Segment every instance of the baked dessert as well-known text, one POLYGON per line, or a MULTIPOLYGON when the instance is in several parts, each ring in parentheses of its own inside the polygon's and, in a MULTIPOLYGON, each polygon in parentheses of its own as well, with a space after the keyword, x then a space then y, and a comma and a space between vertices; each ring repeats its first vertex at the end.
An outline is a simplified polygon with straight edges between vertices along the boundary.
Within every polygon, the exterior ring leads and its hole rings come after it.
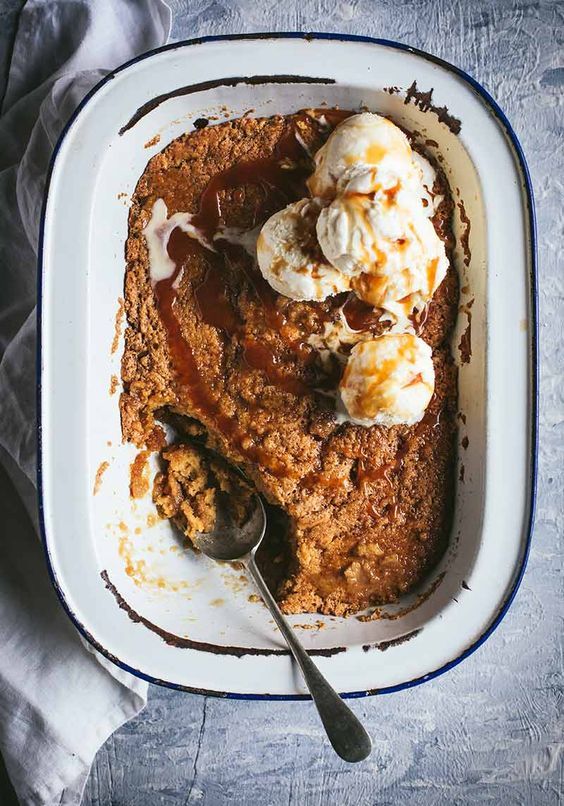
POLYGON ((449 344, 458 306, 458 279, 452 264, 452 198, 441 168, 411 148, 407 135, 381 116, 322 109, 260 119, 247 117, 185 133, 149 161, 133 195, 126 248, 125 307, 127 316, 120 405, 124 440, 161 452, 162 471, 155 480, 153 496, 159 510, 189 537, 212 524, 215 495, 230 493, 235 511, 243 519, 249 488, 233 479, 228 466, 237 465, 269 505, 272 524, 258 560, 284 611, 348 615, 371 605, 391 602, 418 584, 440 558, 448 542, 454 486, 457 379, 449 344), (172 444, 167 445, 161 423, 173 426, 172 444), (226 458, 218 464, 208 448, 226 458), (397 238, 396 227, 411 234, 397 238))

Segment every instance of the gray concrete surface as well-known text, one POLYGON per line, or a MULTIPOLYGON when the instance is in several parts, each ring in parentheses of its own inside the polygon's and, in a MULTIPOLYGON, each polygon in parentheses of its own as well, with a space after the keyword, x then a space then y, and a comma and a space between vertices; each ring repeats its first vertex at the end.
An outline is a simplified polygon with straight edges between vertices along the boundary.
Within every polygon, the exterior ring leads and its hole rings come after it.
MULTIPOLYGON (((472 658, 439 679, 403 693, 356 701, 352 704, 374 736, 374 752, 369 761, 353 768, 336 759, 327 744, 312 705, 305 703, 234 702, 187 695, 152 686, 147 710, 109 739, 98 754, 84 795, 84 806, 148 806, 185 804, 259 806, 316 806, 370 804, 438 806, 444 804, 556 804, 562 801, 563 754, 562 683, 562 540, 564 514, 563 271, 557 260, 563 229, 563 174, 564 4, 555 2, 443 0, 353 0, 349 3, 330 0, 173 0, 175 39, 210 34, 267 30, 320 30, 367 34, 405 42, 439 55, 471 73, 494 95, 509 116, 523 145, 534 181, 539 229, 541 354, 540 469, 537 520, 529 567, 517 599, 501 627, 472 658)), ((20 0, 0 0, 0 70, 5 67, 20 0)), ((10 803, 7 789, 0 803, 10 803)))

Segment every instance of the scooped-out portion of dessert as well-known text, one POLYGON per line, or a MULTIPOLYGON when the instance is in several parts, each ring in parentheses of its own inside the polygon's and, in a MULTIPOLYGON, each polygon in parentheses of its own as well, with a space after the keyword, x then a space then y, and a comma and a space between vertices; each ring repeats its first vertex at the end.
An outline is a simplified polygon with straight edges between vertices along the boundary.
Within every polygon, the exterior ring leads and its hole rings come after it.
POLYGON ((451 261, 453 204, 446 178, 437 163, 425 155, 399 127, 381 115, 322 108, 269 118, 243 118, 183 134, 150 160, 133 195, 126 248, 125 304, 128 322, 122 366, 123 393, 120 402, 124 440, 161 451, 162 470, 154 481, 153 499, 161 515, 171 519, 188 539, 213 527, 217 497, 231 501, 234 518, 244 522, 249 496, 257 489, 267 504, 273 525, 261 547, 259 563, 284 611, 348 615, 370 606, 392 602, 418 585, 440 558, 448 542, 454 492, 457 377, 449 343, 458 307, 458 278, 451 261), (162 423, 174 423, 174 440, 163 447, 162 423))

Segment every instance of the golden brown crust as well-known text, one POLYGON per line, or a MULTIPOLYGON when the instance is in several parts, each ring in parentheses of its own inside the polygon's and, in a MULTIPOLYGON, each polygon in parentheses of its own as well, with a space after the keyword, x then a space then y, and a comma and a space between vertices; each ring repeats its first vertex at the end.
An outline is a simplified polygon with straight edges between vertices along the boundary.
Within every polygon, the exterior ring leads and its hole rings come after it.
MULTIPOLYGON (((122 365, 123 392, 120 401, 123 438, 143 447, 163 410, 200 422, 198 429, 206 443, 243 468, 269 503, 282 508, 290 518, 278 595, 285 612, 319 612, 343 615, 377 603, 391 601, 414 586, 439 558, 447 542, 452 497, 456 396, 456 373, 447 343, 456 314, 459 291, 456 272, 451 268, 421 324, 421 336, 433 347, 437 390, 422 426, 389 428, 337 425, 331 411, 331 401, 314 390, 319 367, 303 341, 312 333, 320 333, 326 320, 336 317, 341 300, 313 303, 292 302, 275 294, 271 311, 260 296, 246 258, 237 253, 221 271, 224 297, 235 322, 226 329, 212 324, 196 297, 211 268, 201 256, 195 255, 185 264, 174 309, 196 365, 198 382, 212 401, 204 406, 193 388, 179 389, 164 328, 149 279, 147 249, 142 232, 156 198, 164 198, 169 215, 178 211, 197 212, 201 193, 215 175, 238 162, 272 154, 289 121, 278 117, 260 120, 248 118, 203 129, 178 138, 149 162, 133 196, 126 253, 125 308, 128 322, 122 365), (261 355, 264 351, 275 360, 272 367, 261 355)), ((251 227, 259 188, 250 185, 220 195, 222 215, 228 226, 251 227)), ((448 245, 452 204, 444 184, 445 199, 433 222, 448 245)), ((318 127, 306 117, 298 120, 301 137, 314 151, 321 143, 318 127)), ((178 519, 179 507, 165 500, 161 478, 154 494, 161 514, 178 519)), ((264 551, 262 563, 267 566, 280 551, 278 541, 271 552, 264 551)), ((183 517, 186 534, 195 526, 183 517)))

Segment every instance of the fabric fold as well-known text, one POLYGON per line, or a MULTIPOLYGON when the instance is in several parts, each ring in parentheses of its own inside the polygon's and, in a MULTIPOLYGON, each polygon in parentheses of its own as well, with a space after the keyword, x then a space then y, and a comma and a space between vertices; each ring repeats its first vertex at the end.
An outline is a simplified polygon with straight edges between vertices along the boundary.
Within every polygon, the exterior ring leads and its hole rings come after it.
MULTIPOLYGON (((91 764, 99 747, 115 729, 138 713, 146 702, 147 683, 126 673, 85 646, 60 605, 50 581, 35 525, 36 424, 35 419, 36 371, 36 267, 40 220, 46 176, 53 148, 67 120, 84 96, 106 72, 145 51, 165 44, 170 32, 171 12, 163 0, 28 0, 20 16, 0 122, 0 460, 19 495, 4 495, 0 504, 0 749, 16 792, 22 804, 65 804, 75 806, 79 803, 91 764)), ((1 488, 7 491, 9 483, 4 477, 1 488)))

